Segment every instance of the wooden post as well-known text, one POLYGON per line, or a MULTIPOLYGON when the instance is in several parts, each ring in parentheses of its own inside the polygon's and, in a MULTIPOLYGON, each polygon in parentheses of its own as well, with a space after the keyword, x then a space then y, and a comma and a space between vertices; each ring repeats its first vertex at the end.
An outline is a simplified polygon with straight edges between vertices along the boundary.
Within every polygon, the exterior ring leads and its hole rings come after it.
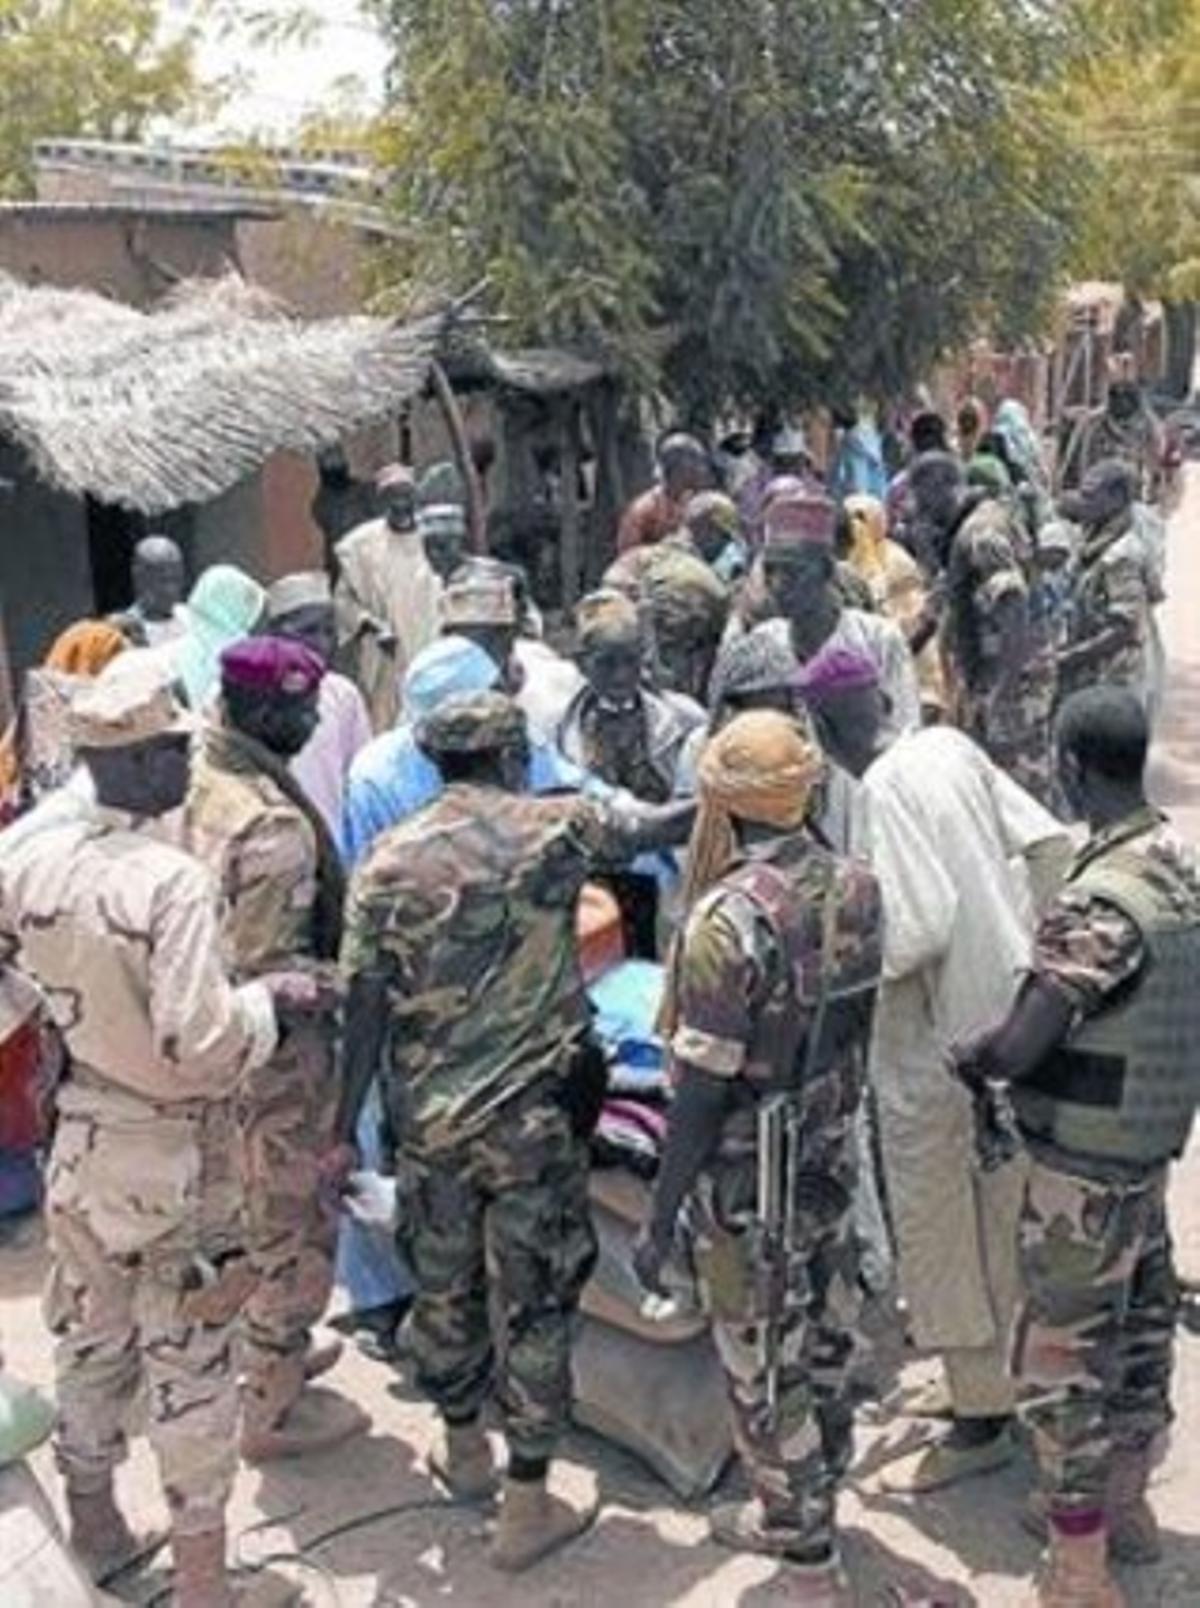
POLYGON ((435 392, 450 438, 455 461, 467 490, 467 520, 471 551, 482 555, 487 551, 486 528, 482 490, 471 454, 462 414, 447 375, 441 363, 435 360, 431 364, 431 374, 435 392))
POLYGON ((576 401, 570 400, 559 405, 559 425, 561 480, 561 523, 560 556, 562 601, 564 609, 572 608, 581 595, 582 559, 580 510, 578 493, 579 477, 579 438, 576 401))

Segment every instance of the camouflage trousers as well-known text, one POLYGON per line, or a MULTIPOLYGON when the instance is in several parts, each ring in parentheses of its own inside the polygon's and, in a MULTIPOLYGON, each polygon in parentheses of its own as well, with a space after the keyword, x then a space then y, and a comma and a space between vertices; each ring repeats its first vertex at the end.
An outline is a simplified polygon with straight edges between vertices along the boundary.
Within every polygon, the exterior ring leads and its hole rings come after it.
POLYGON ((288 1374, 282 1394, 293 1400, 303 1385, 303 1360, 309 1348, 312 1327, 326 1309, 332 1290, 337 1234, 337 1214, 320 1191, 319 1161, 331 1145, 338 1093, 331 1037, 321 1025, 294 1029, 273 1059, 250 1074, 239 1100, 246 1207, 247 1245, 256 1282, 244 1309, 243 1358, 249 1412, 259 1396, 271 1395, 270 1419, 278 1419, 291 1400, 275 1400, 275 1382, 288 1374))
POLYGON ((1052 662, 1038 661, 1022 678, 1015 693, 1001 702, 968 696, 963 701, 963 730, 980 744, 996 766, 1053 813, 1060 813, 1062 804, 1056 773, 1053 738, 1053 718, 1056 701, 1056 677, 1052 662))
POLYGON ((828 1546, 834 1539, 836 1497, 851 1460, 853 1416, 847 1381, 856 1348, 854 1330, 859 1315, 858 1250, 852 1215, 856 1181, 853 1131, 849 1124, 835 1147, 824 1147, 820 1171, 801 1171, 797 1179, 797 1240, 785 1283, 798 1295, 778 1324, 779 1382, 775 1415, 768 1406, 757 1212, 758 1149, 748 1135, 741 1145, 726 1139, 719 1157, 697 1185, 693 1223, 695 1266, 726 1380, 736 1446, 780 1551, 828 1546))
POLYGON ((118 1091, 94 1093, 75 1076, 59 1092, 59 1122, 49 1162, 46 1211, 52 1263, 44 1313, 54 1339, 58 1405, 57 1462, 70 1486, 84 1492, 102 1487, 125 1454, 128 1419, 144 1391, 148 1409, 148 1426, 173 1524, 181 1532, 210 1530, 221 1519, 236 1470, 237 1390, 234 1349, 237 1314, 245 1291, 246 1264, 239 1247, 241 1194, 231 1102, 161 1107, 118 1091))
POLYGON ((1166 1172, 1161 1167, 1132 1183, 1092 1182, 1034 1160, 1030 1170, 1020 1222, 1020 1250, 1024 1295, 1014 1334, 1013 1369, 1019 1384, 1022 1415, 1033 1432, 1041 1483, 1054 1509, 1092 1508, 1102 1499, 1109 1460, 1115 1448, 1145 1449, 1167 1430, 1173 1417, 1170 1401, 1174 1333, 1178 1296, 1165 1211, 1166 1172))
POLYGON ((483 1135, 437 1160, 402 1158, 398 1166, 401 1197, 399 1247, 411 1266, 418 1289, 409 1325, 419 1384, 448 1421, 467 1421, 479 1412, 495 1383, 511 1451, 529 1460, 551 1456, 569 1416, 571 1401, 571 1331, 579 1297, 596 1261, 596 1241, 587 1201, 588 1155, 560 1107, 541 1095, 499 1116, 483 1135))

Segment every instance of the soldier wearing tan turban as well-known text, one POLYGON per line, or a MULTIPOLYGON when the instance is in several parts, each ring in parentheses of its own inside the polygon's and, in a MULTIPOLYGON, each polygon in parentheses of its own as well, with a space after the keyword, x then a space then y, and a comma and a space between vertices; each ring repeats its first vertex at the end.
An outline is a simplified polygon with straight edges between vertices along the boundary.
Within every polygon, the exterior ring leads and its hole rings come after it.
POLYGON ((710 1518, 714 1539, 733 1547, 785 1557, 806 1573, 798 1601, 841 1602, 835 1516, 836 1494, 850 1462, 852 1419, 845 1388, 857 1312, 858 1266, 852 1219, 856 1157, 854 1125, 882 956, 878 884, 867 868, 822 848, 809 827, 826 766, 811 734, 785 713, 764 710, 738 716, 711 740, 700 763, 701 806, 691 845, 689 890, 698 895, 674 960, 667 1023, 675 1097, 651 1220, 635 1254, 635 1267, 646 1288, 661 1293, 660 1276, 683 1200, 692 1196, 695 1262, 727 1381, 735 1437, 753 1492, 752 1501, 718 1508, 710 1518), (779 1236, 774 1239, 755 1205, 769 1194, 779 1202, 779 1236), (778 1296, 764 1299, 764 1275, 778 1296))

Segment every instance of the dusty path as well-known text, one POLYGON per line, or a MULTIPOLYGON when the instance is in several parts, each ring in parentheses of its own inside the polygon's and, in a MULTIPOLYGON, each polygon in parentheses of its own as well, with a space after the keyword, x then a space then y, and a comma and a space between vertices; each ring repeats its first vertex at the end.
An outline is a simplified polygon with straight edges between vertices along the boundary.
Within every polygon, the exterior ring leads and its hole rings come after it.
MULTIPOLYGON (((598 1479, 604 1504, 601 1521, 589 1539, 517 1583, 498 1578, 486 1563, 478 1519, 439 1503, 420 1465, 433 1430, 430 1412, 383 1369, 354 1355, 343 1361, 333 1381, 372 1411, 374 1432, 349 1450, 266 1475, 246 1471, 239 1478, 232 1518, 236 1529, 269 1523, 241 1540, 245 1557, 286 1550, 392 1504, 417 1504, 411 1511, 359 1527, 314 1552, 329 1573, 297 1572, 312 1604, 388 1608, 597 1608, 755 1608, 794 1600, 785 1574, 766 1561, 727 1555, 706 1542, 702 1514, 682 1508, 631 1460, 582 1435, 570 1442, 566 1478, 579 1484, 598 1479)), ((901 1428, 864 1424, 859 1476, 843 1502, 847 1558, 861 1605, 883 1602, 882 1582, 899 1581, 949 1602, 1001 1607, 1026 1601, 1037 1552, 1016 1522, 1029 1474, 1024 1466, 917 1503, 871 1494, 867 1475, 882 1440, 895 1439, 901 1428)), ((1172 661, 1171 693, 1154 774, 1157 795, 1200 843, 1200 468, 1172 530, 1169 606, 1164 619, 1172 661)), ((1125 1583, 1134 1608, 1200 1605, 1200 1465, 1189 1454, 1200 1436, 1200 1338, 1180 1335, 1176 1397, 1179 1419, 1173 1450, 1156 1483, 1155 1503, 1167 1532, 1167 1554, 1160 1569, 1129 1574, 1125 1583)), ((0 1250, 0 1344, 14 1370, 48 1385, 51 1375, 50 1347, 37 1308, 44 1258, 36 1240, 21 1250, 0 1250)), ((1173 1212, 1182 1261, 1200 1278, 1200 1148, 1195 1148, 1174 1179, 1173 1212)), ((162 1513, 147 1447, 139 1442, 121 1477, 122 1493, 135 1517, 151 1521, 162 1513)), ((48 1489, 57 1490, 50 1457, 43 1450, 35 1464, 48 1489)))

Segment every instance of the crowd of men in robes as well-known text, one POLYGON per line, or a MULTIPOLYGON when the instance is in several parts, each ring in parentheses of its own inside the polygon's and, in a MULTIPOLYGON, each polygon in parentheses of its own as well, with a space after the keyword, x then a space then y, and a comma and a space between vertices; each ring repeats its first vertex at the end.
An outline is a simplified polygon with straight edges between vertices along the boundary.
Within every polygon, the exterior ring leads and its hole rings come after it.
POLYGON ((937 1382, 899 1407, 938 1426, 917 1451, 883 1468, 883 1487, 915 1498, 1011 1461, 1019 1413, 1032 1429, 1040 1482, 1029 1513, 1050 1546, 1037 1597, 1044 1608, 1101 1608, 1121 1600, 1109 1563, 1153 1561, 1159 1544, 1145 1489, 1169 1422, 1174 1291, 1165 1223, 1165 1170, 1189 1131, 1197 1081, 1185 1066, 1200 940, 1200 877, 1142 785, 1164 675, 1153 612, 1163 596, 1165 540, 1145 459, 1125 450, 1126 414, 1097 431, 1077 489, 1054 504, 1039 441, 1020 403, 913 417, 906 463, 890 477, 869 415, 848 418, 826 472, 790 424, 741 455, 674 433, 660 443, 658 482, 627 509, 603 583, 579 602, 558 652, 519 569, 470 551, 464 492, 451 466, 379 475, 380 515, 339 540, 335 566, 261 584, 230 564, 209 567, 184 597, 184 560, 165 537, 139 545, 128 611, 71 628, 29 676, 0 760, 9 825, 0 839, 0 1001, 6 1033, 34 1026, 55 1082, 45 1190, 58 1392, 56 1443, 75 1553, 99 1581, 146 1552, 113 1494, 132 1406, 143 1393, 171 1519, 176 1601, 186 1608, 286 1599, 279 1581, 236 1585, 226 1567, 225 1510, 237 1464, 316 1454, 364 1432, 368 1416, 330 1383, 340 1344, 319 1342, 340 1259, 352 1333, 412 1374, 439 1412, 433 1475, 458 1500, 499 1504, 490 1555, 500 1570, 523 1570, 588 1528, 595 1511, 555 1494, 551 1465, 571 1410, 571 1322, 597 1256, 587 1197, 589 1150, 608 1082, 579 964, 580 897, 603 887, 623 954, 663 963, 660 1030, 673 1086, 653 1200, 632 1260, 651 1311, 680 1297, 673 1252, 686 1240, 728 1387, 729 1411, 752 1497, 712 1511, 716 1540, 786 1560, 800 1602, 850 1602, 838 1550, 837 1494, 850 1472, 864 1301, 900 1313, 910 1346, 942 1364, 937 1382), (346 1208, 384 1177, 393 1242, 382 1247, 346 1208), (501 1463, 483 1416, 494 1397, 505 1436, 501 1463))

